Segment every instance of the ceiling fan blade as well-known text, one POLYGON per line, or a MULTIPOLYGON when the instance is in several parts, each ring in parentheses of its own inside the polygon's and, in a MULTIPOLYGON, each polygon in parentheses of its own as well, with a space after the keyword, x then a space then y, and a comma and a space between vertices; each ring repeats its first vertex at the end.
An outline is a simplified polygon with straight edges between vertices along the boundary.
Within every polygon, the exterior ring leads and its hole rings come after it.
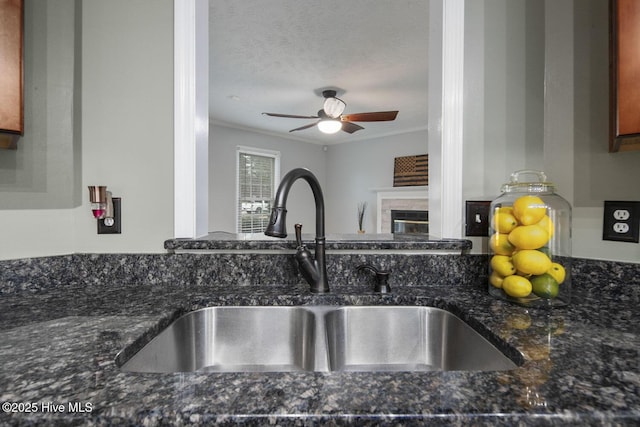
POLYGON ((264 115, 276 117, 287 118, 292 118, 309 119, 320 118, 316 115, 317 116, 312 116, 292 115, 287 114, 271 113, 263 112, 262 114, 264 115))
POLYGON ((310 128, 318 124, 319 122, 319 121, 301 127, 290 130, 289 132, 291 132, 303 130, 310 128))
POLYGON ((351 122, 343 121, 342 124, 342 131, 346 132, 350 134, 351 134, 359 130, 364 129, 363 127, 351 122))
POLYGON ((383 121, 391 121, 395 119, 399 111, 382 111, 380 112, 376 112, 358 113, 342 115, 342 120, 345 121, 366 122, 383 121))

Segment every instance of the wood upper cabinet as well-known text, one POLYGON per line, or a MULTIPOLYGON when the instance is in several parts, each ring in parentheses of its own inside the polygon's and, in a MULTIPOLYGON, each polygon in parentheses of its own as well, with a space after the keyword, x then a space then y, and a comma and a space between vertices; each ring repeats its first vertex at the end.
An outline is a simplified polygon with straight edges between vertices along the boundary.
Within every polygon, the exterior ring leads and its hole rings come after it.
POLYGON ((0 148, 16 148, 17 141, 24 129, 23 96, 23 0, 0 0, 0 148))
POLYGON ((610 129, 609 152, 640 150, 640 0, 610 0, 610 129))

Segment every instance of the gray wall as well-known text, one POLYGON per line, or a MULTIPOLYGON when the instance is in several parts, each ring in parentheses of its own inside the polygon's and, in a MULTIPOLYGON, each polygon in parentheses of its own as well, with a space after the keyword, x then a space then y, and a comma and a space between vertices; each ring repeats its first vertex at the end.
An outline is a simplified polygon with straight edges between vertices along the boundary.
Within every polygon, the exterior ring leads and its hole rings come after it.
MULTIPOLYGON (((236 148, 242 146, 279 151, 281 155, 280 171, 282 176, 293 168, 302 167, 310 169, 318 179, 323 189, 325 188, 325 156, 321 145, 305 143, 264 134, 217 125, 210 125, 209 165, 209 231, 236 232, 236 148)), ((292 236, 294 223, 302 223, 305 233, 313 233, 315 229, 315 214, 313 194, 306 182, 301 181, 295 183, 291 189, 287 204, 288 214, 287 218, 288 232, 292 236)))
MULTIPOLYGON (((302 142, 249 131, 214 125, 210 133, 210 193, 209 206, 210 230, 235 232, 236 167, 235 162, 237 145, 281 151, 281 175, 296 167, 307 167, 316 175, 322 185, 326 208, 325 215, 326 233, 355 233, 357 229, 357 202, 368 201, 368 207, 365 219, 365 229, 375 233, 375 216, 376 196, 372 189, 393 186, 393 157, 427 153, 426 131, 415 132, 389 137, 325 146, 302 142)), ((294 183, 287 206, 289 234, 293 234, 293 223, 302 222, 306 233, 314 233, 315 215, 313 197, 306 183, 294 183)))
POLYGON ((427 154, 427 130, 391 136, 327 146, 327 175, 326 192, 330 203, 327 213, 327 227, 334 233, 354 233, 358 230, 357 215, 358 203, 366 201, 368 205, 365 215, 364 228, 368 233, 376 233, 376 194, 372 189, 389 188, 393 187, 394 157, 423 154, 427 154))
MULTIPOLYGON (((162 252, 162 241, 173 234, 173 4, 171 0, 82 0, 81 55, 77 55, 77 37, 70 17, 79 10, 60 0, 53 6, 43 0, 33 2, 40 38, 33 51, 46 51, 46 73, 27 77, 38 81, 38 99, 30 88, 27 103, 47 104, 36 124, 45 126, 24 137, 17 152, 0 151, 0 238, 7 243, 0 250, 1 259, 83 252, 162 252), (97 236, 88 208, 85 185, 104 183, 123 197, 123 234, 119 236, 97 236), (53 100, 57 82, 50 79, 61 74, 60 89, 70 97, 71 86, 81 84, 82 118, 61 112, 73 110, 69 99, 53 100), (72 39, 76 47, 57 50, 58 38, 72 39), (82 80, 71 63, 81 60, 82 80), (82 137, 82 151, 77 146, 78 131, 82 137), (64 77, 74 72, 74 83, 64 77)), ((465 61, 464 199, 494 198, 511 171, 524 167, 543 168, 558 185, 558 190, 574 205, 574 256, 640 262, 640 245, 601 241, 604 199, 640 200, 640 152, 609 154, 607 148, 608 61, 606 39, 607 0, 488 0, 466 2, 465 61), (544 68, 539 67, 541 39, 530 33, 544 15, 544 68), (545 77, 540 88, 540 71, 545 77)), ((355 208, 348 204, 367 196, 357 194, 331 205, 347 206, 344 212, 331 215, 331 223, 351 232, 355 208)), ((322 179, 328 193, 337 185, 354 182, 354 178, 329 179, 328 162, 322 179)), ((474 238, 474 250, 483 251, 487 242, 474 238)), ((331 146, 325 157, 339 154, 331 146)), ((311 195, 304 188, 298 200, 311 195)), ((352 159, 351 166, 365 163, 352 159)), ((76 108, 78 93, 73 91, 76 108)), ((243 138, 242 145, 252 145, 243 138)))
POLYGON ((16 151, 0 150, 0 259, 10 259, 65 254, 77 252, 164 252, 163 241, 173 235, 173 0, 60 0, 56 1, 28 0, 26 5, 25 64, 25 134, 16 151), (122 235, 96 235, 96 223, 89 210, 87 185, 107 185, 114 195, 122 197, 122 235))
POLYGON ((607 147, 608 133, 608 98, 609 94, 608 41, 608 24, 605 18, 607 11, 607 2, 600 0, 583 0, 574 9, 575 94, 574 101, 574 130, 575 134, 574 155, 574 206, 581 208, 601 207, 603 200, 640 200, 640 152, 620 153, 610 154, 607 147))
POLYGON ((539 0, 486 0, 482 2, 466 2, 465 19, 465 72, 464 185, 463 189, 467 198, 477 196, 491 199, 499 193, 500 186, 513 171, 523 169, 543 169, 544 95, 544 64, 544 2, 539 0))
POLYGON ((82 186, 83 206, 74 216, 74 252, 164 252, 163 241, 173 236, 174 201, 173 184, 174 131, 173 126, 174 79, 173 24, 173 0, 82 0, 83 17, 82 30, 82 186), (88 185, 107 185, 114 195, 122 198, 122 235, 97 235, 95 221, 88 212, 88 185))
POLYGON ((74 0, 61 0, 54 2, 43 0, 30 0, 25 2, 24 61, 24 121, 25 125, 24 136, 19 139, 19 150, 0 150, 0 210, 17 209, 54 209, 75 207, 81 203, 80 186, 81 169, 80 152, 80 107, 79 103, 81 26, 76 24, 81 14, 81 2, 74 0))
MULTIPOLYGON (((640 262, 640 244, 602 241, 603 200, 640 200, 640 152, 608 154, 608 0, 486 0, 482 2, 466 2, 465 63, 464 195, 465 199, 492 199, 498 195, 501 184, 507 181, 512 171, 525 168, 544 170, 557 189, 573 206, 573 255, 579 257, 640 262)), ((474 238, 474 251, 487 251, 487 239, 474 238)))

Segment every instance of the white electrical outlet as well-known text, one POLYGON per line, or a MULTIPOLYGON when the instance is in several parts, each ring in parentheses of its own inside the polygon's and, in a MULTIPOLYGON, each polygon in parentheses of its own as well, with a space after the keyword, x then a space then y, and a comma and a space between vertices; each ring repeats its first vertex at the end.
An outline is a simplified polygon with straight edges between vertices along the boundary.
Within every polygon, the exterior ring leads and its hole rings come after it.
POLYGON ((628 210, 624 209, 616 209, 613 213, 614 220, 615 219, 621 221, 625 221, 629 219, 630 217, 630 213, 628 210))
POLYGON ((640 242, 640 201, 604 201, 603 234, 603 240, 607 240, 625 242, 631 242, 636 243, 640 242))
POLYGON ((613 224, 613 228, 614 232, 623 234, 629 232, 630 228, 628 224, 627 223, 617 222, 613 224))

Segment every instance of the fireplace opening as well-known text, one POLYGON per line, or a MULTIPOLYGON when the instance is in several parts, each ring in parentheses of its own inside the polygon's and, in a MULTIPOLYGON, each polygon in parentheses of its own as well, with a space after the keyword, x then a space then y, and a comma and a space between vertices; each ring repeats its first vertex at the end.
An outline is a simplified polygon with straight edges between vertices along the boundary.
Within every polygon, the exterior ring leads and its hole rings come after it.
POLYGON ((416 210, 391 210, 391 232, 401 234, 428 234, 429 230, 428 211, 416 210))

